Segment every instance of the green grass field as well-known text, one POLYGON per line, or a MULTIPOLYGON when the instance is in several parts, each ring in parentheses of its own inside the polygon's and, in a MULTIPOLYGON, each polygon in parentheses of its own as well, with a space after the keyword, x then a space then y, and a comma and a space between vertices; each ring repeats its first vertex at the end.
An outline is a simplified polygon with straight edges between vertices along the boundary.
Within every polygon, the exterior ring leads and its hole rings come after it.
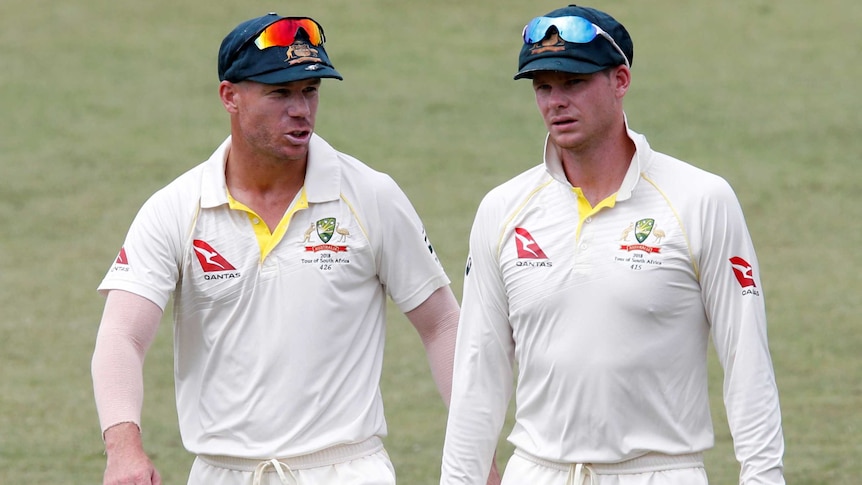
MULTIPOLYGON (((103 301, 94 289, 116 255, 130 221, 148 195, 208 156, 227 133, 227 118, 217 98, 216 54, 221 38, 241 20, 270 11, 315 17, 327 28, 329 55, 346 80, 324 82, 317 131, 335 146, 392 175, 413 200, 460 296, 468 232, 477 203, 488 189, 539 162, 544 133, 528 83, 512 81, 524 22, 563 4, 546 0, 399 2, 392 0, 325 0, 303 4, 153 0, 148 2, 4 0, 0 22, 0 439, 0 484, 100 484, 104 461, 88 368, 103 301)), ((633 87, 625 100, 630 126, 647 135, 653 147, 725 176, 738 192, 758 251, 769 314, 771 346, 784 414, 787 483, 857 485, 862 474, 862 330, 862 276, 862 174, 862 102, 859 91, 862 4, 854 0, 801 1, 731 0, 723 2, 597 1, 591 5, 610 11, 629 28, 635 43, 633 87)), ((404 485, 437 484, 445 418, 416 335, 402 315, 392 311, 383 387, 390 429, 387 445, 404 485)), ((167 484, 183 484, 191 459, 179 443, 173 397, 171 331, 167 318, 146 362, 145 443, 167 484)), ((712 484, 733 484, 738 472, 720 398, 721 372, 710 354, 716 446, 706 457, 712 484)), ((512 451, 501 441, 501 461, 512 451)))

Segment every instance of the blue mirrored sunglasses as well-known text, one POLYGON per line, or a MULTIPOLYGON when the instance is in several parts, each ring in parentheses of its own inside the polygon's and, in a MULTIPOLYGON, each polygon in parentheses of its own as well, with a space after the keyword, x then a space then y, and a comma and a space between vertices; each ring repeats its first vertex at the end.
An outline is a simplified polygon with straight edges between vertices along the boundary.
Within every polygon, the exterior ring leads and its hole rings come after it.
POLYGON ((602 36, 614 47, 624 60, 626 67, 630 67, 629 59, 610 34, 585 18, 574 16, 566 16, 564 17, 537 17, 533 19, 524 27, 523 34, 524 43, 532 44, 539 42, 544 39, 551 26, 555 27, 560 37, 565 41, 573 43, 589 43, 598 36, 602 36))

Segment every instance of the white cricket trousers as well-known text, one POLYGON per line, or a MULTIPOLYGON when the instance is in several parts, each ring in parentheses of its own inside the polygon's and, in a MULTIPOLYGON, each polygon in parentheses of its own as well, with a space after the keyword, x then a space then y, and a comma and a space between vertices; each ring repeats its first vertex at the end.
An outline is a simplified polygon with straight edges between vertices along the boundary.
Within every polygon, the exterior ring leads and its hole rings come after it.
POLYGON ((702 454, 698 453, 678 456, 651 453, 639 458, 616 464, 568 464, 549 461, 534 456, 517 448, 506 466, 501 485, 694 485, 708 485, 708 480, 703 464, 702 454))
POLYGON ((394 467, 379 438, 374 437, 362 443, 336 446, 313 454, 298 457, 263 460, 254 460, 221 456, 199 455, 194 461, 189 476, 188 485, 396 485, 394 467))

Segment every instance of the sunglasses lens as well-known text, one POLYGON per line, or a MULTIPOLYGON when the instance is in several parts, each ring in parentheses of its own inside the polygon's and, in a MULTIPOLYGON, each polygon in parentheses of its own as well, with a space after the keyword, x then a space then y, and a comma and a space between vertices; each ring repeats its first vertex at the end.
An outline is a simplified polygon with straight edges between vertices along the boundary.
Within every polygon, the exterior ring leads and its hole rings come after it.
POLYGON ((298 19, 286 18, 278 21, 270 25, 256 38, 255 43, 259 49, 264 49, 269 47, 278 46, 286 47, 294 43, 299 29, 302 29, 306 34, 310 43, 315 46, 323 45, 324 37, 322 29, 317 23, 310 19, 298 19))
POLYGON ((566 41, 576 43, 586 43, 592 41, 598 33, 596 26, 586 19, 579 17, 537 17, 530 21, 525 28, 523 37, 525 43, 535 43, 541 41, 546 36, 547 32, 550 27, 556 27, 560 37, 566 41))

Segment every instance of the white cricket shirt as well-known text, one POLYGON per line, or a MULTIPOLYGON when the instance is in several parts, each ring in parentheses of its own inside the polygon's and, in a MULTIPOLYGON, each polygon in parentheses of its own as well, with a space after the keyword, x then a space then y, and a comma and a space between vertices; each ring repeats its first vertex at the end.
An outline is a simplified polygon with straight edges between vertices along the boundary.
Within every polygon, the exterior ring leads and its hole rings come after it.
POLYGON ((544 163, 491 190, 481 203, 473 225, 456 352, 452 399, 443 459, 442 484, 484 484, 512 393, 516 400, 515 422, 508 441, 536 457, 562 463, 616 463, 654 452, 674 455, 700 452, 714 445, 707 388, 707 347, 711 331, 725 372, 724 397, 744 480, 757 476, 757 483, 780 484, 783 444, 778 397, 767 343, 764 303, 756 256, 735 194, 724 179, 652 150, 643 136, 629 131, 637 151, 618 193, 591 211, 566 179, 557 152, 548 138, 544 163))
POLYGON ((387 434, 379 385, 383 355, 386 295, 404 312, 411 310, 449 281, 426 237, 420 219, 404 193, 389 177, 336 150, 315 134, 311 142, 305 186, 274 233, 274 244, 260 245, 248 212, 230 209, 224 171, 230 137, 208 159, 155 194, 145 203, 132 224, 119 257, 99 287, 100 292, 118 288, 146 297, 164 308, 173 294, 175 326, 175 375, 180 432, 185 446, 191 453, 253 458, 291 457, 311 453, 337 444, 360 442, 372 436, 387 434))

